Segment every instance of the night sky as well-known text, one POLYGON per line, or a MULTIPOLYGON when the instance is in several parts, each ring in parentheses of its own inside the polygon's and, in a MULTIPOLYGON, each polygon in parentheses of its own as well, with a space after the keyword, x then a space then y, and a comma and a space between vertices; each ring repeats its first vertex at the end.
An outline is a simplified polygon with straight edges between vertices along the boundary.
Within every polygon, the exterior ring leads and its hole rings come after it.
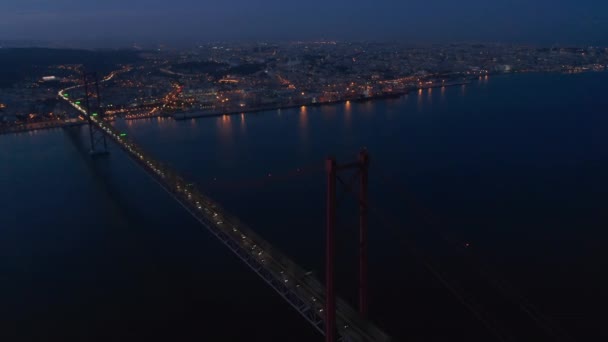
POLYGON ((0 5, 0 40, 29 40, 76 41, 103 44, 118 43, 191 43, 222 40, 304 40, 317 39, 360 40, 397 40, 413 43, 439 43, 468 41, 518 43, 546 45, 561 44, 592 45, 608 45, 608 0, 418 0, 218 0, 3 0, 0 5))

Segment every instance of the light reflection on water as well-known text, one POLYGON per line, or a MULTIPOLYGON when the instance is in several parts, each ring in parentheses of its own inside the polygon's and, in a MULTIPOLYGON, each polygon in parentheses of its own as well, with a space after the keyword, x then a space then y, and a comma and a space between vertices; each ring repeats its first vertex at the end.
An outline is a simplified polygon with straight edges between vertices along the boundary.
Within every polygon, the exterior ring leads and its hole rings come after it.
POLYGON ((218 130, 218 134, 222 143, 227 144, 232 144, 232 133, 233 135, 232 126, 232 121, 230 115, 223 115, 216 119, 218 130))
POLYGON ((299 117, 299 130, 301 139, 303 142, 307 141, 308 135, 308 110, 306 106, 302 106, 301 108, 300 106, 299 117))
POLYGON ((246 128, 245 115, 246 114, 242 113, 240 115, 240 123, 241 133, 245 133, 246 132, 246 128))
POLYGON ((352 106, 351 101, 346 101, 344 105, 344 122, 347 127, 351 127, 352 119, 352 106))

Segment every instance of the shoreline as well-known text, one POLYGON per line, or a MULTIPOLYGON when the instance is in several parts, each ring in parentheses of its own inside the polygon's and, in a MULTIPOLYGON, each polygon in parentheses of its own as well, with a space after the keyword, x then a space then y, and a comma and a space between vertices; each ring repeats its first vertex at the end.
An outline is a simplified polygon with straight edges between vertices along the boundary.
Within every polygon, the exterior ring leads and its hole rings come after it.
MULTIPOLYGON (((162 114, 138 117, 128 119, 124 118, 124 120, 131 120, 148 119, 158 117, 163 117, 172 118, 177 121, 192 119, 197 119, 211 117, 218 117, 226 115, 233 115, 255 113, 285 109, 290 109, 302 107, 315 107, 345 103, 348 101, 355 102, 364 102, 394 98, 399 98, 414 91, 446 87, 451 87, 471 84, 478 79, 478 76, 472 77, 464 77, 457 81, 446 82, 445 84, 434 84, 430 86, 426 85, 419 87, 411 87, 399 92, 374 96, 363 98, 343 99, 325 102, 293 104, 294 105, 272 106, 246 109, 223 111, 203 112, 194 110, 181 112, 170 114, 162 114)), ((530 71, 526 72, 488 73, 483 76, 503 76, 534 73, 535 74, 550 74, 555 72, 539 71, 530 71)), ((598 71, 590 70, 575 73, 559 72, 557 73, 568 75, 582 73, 608 72, 608 70, 598 71)))
POLYGON ((0 128, 0 135, 7 134, 14 134, 28 132, 36 131, 49 130, 59 128, 71 127, 78 126, 86 125, 88 123, 85 121, 81 121, 77 122, 46 122, 34 123, 22 125, 11 126, 0 128))
MULTIPOLYGON (((420 90, 452 87, 462 85, 472 84, 479 77, 469 77, 458 81, 448 82, 444 84, 436 84, 428 86, 412 87, 399 92, 384 94, 362 98, 343 99, 324 102, 295 104, 291 105, 275 106, 271 106, 247 109, 233 110, 226 112, 203 112, 189 111, 170 114, 157 114, 132 118, 121 118, 126 121, 135 120, 149 119, 161 117, 172 118, 177 121, 192 119, 197 119, 233 115, 255 113, 285 109, 290 109, 302 107, 318 107, 328 105, 333 105, 345 103, 349 101, 354 103, 369 102, 378 100, 393 99, 397 99, 416 91, 420 90)), ((24 124, 14 126, 0 127, 0 135, 21 133, 40 130, 45 130, 84 125, 88 122, 78 122, 74 123, 60 122, 58 123, 52 122, 24 124)), ((510 73, 489 73, 488 76, 504 76, 521 74, 525 73, 512 72, 510 73)), ((569 75, 583 73, 608 72, 608 70, 600 71, 595 71, 591 70, 589 71, 574 73, 558 73, 569 75)), ((538 74, 543 73, 550 74, 553 72, 524 72, 538 74)))
MULTIPOLYGON (((328 105, 334 105, 348 102, 359 103, 390 99, 397 99, 409 94, 410 92, 419 90, 420 89, 426 89, 448 87, 471 84, 473 80, 468 78, 466 81, 450 82, 446 84, 439 84, 435 85, 409 88, 403 91, 393 93, 377 95, 364 98, 341 99, 332 101, 311 103, 306 103, 278 106, 272 106, 222 112, 216 112, 204 113, 191 111, 167 115, 164 117, 171 117, 177 121, 210 117, 217 117, 227 115, 233 115, 244 114, 295 108, 306 107, 318 107, 328 105)), ((157 115, 155 116, 132 118, 128 120, 133 120, 157 117, 163 115, 157 115)))
POLYGON ((195 112, 176 113, 168 116, 178 121, 192 119, 210 117, 215 117, 227 115, 233 115, 253 113, 257 113, 261 112, 306 107, 318 107, 326 105, 333 105, 348 102, 346 101, 357 102, 366 102, 381 99, 394 98, 398 98, 409 93, 405 92, 400 92, 390 96, 385 96, 379 97, 379 96, 360 99, 350 99, 329 101, 325 102, 309 103, 296 104, 290 105, 261 107, 235 111, 205 113, 195 112))

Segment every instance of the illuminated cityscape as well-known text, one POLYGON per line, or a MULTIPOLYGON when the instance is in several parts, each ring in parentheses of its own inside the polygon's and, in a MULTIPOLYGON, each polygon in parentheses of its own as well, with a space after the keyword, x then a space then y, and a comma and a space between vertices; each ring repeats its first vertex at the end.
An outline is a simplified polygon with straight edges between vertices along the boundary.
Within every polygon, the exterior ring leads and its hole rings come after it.
MULTIPOLYGON (((477 79, 507 73, 546 72, 575 73, 605 70, 608 63, 608 50, 596 47, 576 48, 539 48, 524 46, 481 44, 453 44, 444 46, 410 47, 394 44, 336 42, 312 42, 243 44, 209 44, 190 49, 152 51, 128 51, 128 57, 137 61, 116 64, 103 82, 104 103, 107 115, 134 119, 169 115, 176 119, 292 107, 327 104, 346 101, 362 101, 386 97, 396 97, 418 89, 465 84, 477 79)), ((80 73, 86 68, 81 64, 45 66, 14 82, 0 94, 0 122, 4 130, 24 129, 23 124, 35 128, 77 117, 77 113, 57 100, 57 91, 78 84, 80 80, 80 73)), ((76 97, 82 97, 82 89, 76 88, 72 94, 76 97)))

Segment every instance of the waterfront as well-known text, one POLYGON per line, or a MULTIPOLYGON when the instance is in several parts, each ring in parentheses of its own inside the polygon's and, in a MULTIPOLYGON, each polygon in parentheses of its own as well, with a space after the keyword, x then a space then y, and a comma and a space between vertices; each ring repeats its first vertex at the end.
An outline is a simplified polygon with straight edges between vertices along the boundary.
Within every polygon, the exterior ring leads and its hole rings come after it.
MULTIPOLYGON (((167 161, 300 264, 322 274, 323 158, 331 153, 343 160, 353 157, 360 147, 367 146, 372 156, 371 181, 373 203, 392 215, 402 229, 419 235, 422 220, 405 204, 404 196, 441 218, 438 230, 450 238, 445 250, 441 236, 422 236, 416 243, 445 267, 448 259, 460 259, 460 246, 495 269, 557 325, 578 340, 602 334, 601 323, 606 317, 595 313, 606 301, 601 272, 606 240, 604 207, 608 184, 604 176, 608 170, 607 142, 601 137, 606 130, 606 74, 499 76, 464 86, 415 92, 401 99, 294 109, 185 121, 159 119, 118 122, 132 138, 160 160, 167 161), (301 176, 291 176, 296 169, 304 170, 301 176)), ((230 332, 235 340, 251 334, 259 339, 290 339, 290 328, 302 333, 301 341, 315 336, 309 327, 269 289, 197 225, 115 148, 109 158, 92 161, 60 130, 0 137, 2 184, 7 200, 2 212, 7 228, 2 234, 3 267, 10 280, 3 285, 7 304, 2 312, 15 318, 23 331, 77 339, 103 331, 123 339, 143 339, 145 332, 157 337, 180 330, 180 336, 221 338, 224 328, 234 322, 244 329, 230 332), (59 332, 69 326, 79 326, 72 335, 59 332), (155 327, 150 326, 170 317, 178 317, 155 327), (131 330, 126 320, 140 320, 131 330)), ((372 318, 401 340, 424 336, 429 340, 481 340, 493 336, 408 254, 386 226, 375 220, 371 226, 372 318)), ((342 213, 347 221, 340 234, 346 234, 356 218, 342 213)), ((342 285, 354 277, 348 267, 341 272, 342 285)), ((518 325, 512 333, 521 337, 527 330, 518 325)), ((352 298, 353 292, 341 285, 340 292, 352 298)), ((345 246, 355 240, 343 239, 344 253, 353 252, 345 246)))

